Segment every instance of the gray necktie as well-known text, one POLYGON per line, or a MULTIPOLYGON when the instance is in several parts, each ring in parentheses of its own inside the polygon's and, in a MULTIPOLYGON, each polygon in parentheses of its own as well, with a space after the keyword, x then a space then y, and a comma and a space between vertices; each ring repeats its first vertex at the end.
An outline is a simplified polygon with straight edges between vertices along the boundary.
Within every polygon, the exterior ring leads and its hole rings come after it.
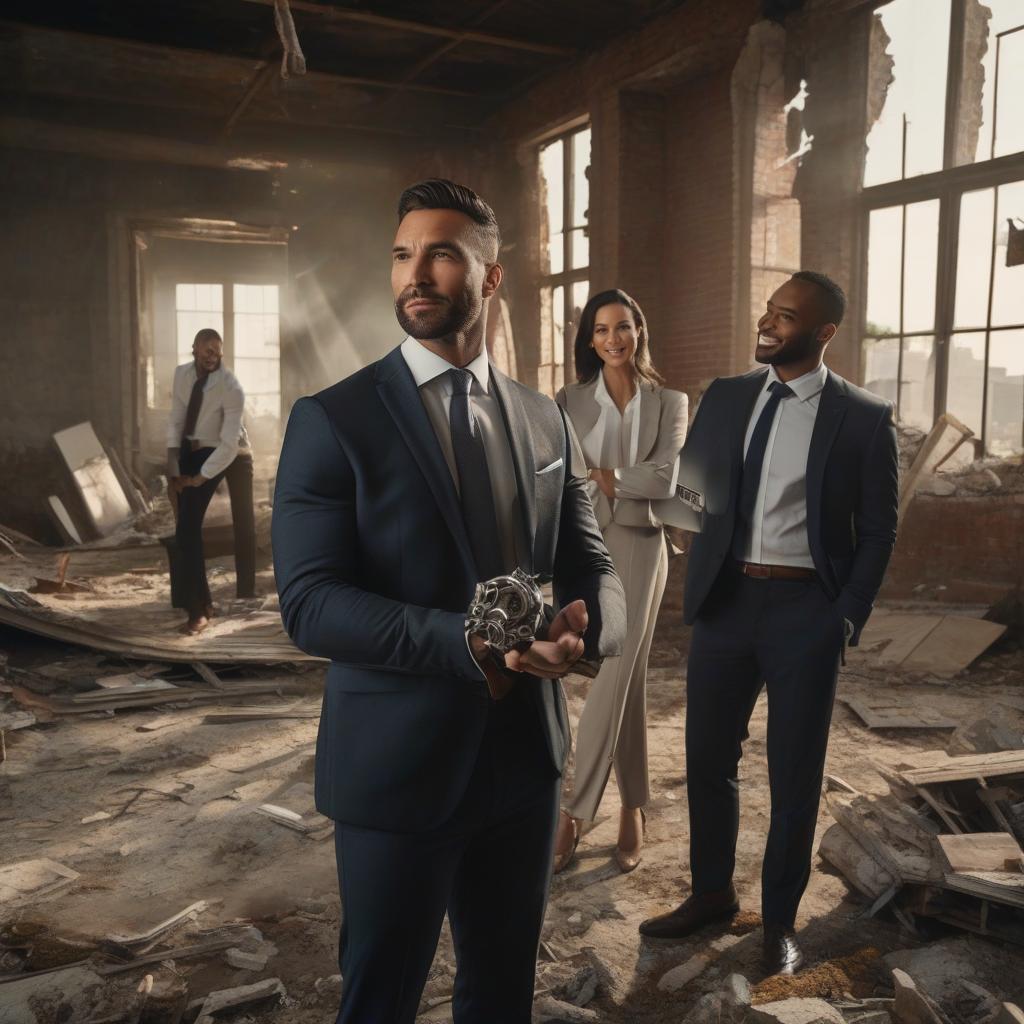
POLYGON ((474 558, 479 580, 487 580, 504 573, 503 561, 492 487, 480 427, 473 413, 469 398, 473 377, 470 371, 454 368, 448 371, 452 383, 452 393, 449 412, 451 435, 458 478, 462 513, 474 558))

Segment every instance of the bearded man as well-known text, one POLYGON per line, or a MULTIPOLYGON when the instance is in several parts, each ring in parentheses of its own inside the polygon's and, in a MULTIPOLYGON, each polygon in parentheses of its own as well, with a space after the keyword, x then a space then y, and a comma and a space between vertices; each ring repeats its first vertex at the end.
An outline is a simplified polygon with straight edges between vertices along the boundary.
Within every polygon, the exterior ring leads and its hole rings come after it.
POLYGON ((452 1014, 458 1024, 529 1024, 563 765, 568 748, 567 714, 560 679, 583 658, 589 663, 619 652, 625 630, 625 599, 587 497, 585 460, 557 404, 506 377, 490 364, 483 340, 487 306, 502 280, 498 226, 492 209, 467 187, 431 179, 403 192, 390 266, 395 312, 408 337, 388 355, 315 396, 301 399, 292 410, 279 466, 273 516, 274 561, 283 621, 299 648, 330 660, 316 758, 316 802, 321 812, 334 820, 342 911, 340 1024, 413 1024, 446 912, 457 958, 452 1014), (560 609, 536 638, 501 656, 475 632, 469 609, 476 585, 517 571, 550 579, 560 609))
POLYGON ((738 377, 718 379, 705 392, 689 434, 682 463, 696 474, 689 485, 710 493, 703 530, 692 542, 685 587, 684 617, 693 627, 687 672, 686 753, 692 893, 677 909, 644 922, 639 929, 647 937, 679 939, 712 922, 729 918, 740 909, 733 878, 739 815, 737 772, 749 719, 762 687, 766 687, 769 713, 767 741, 771 818, 762 868, 763 965, 766 973, 794 973, 804 961, 794 930, 799 901, 807 884, 838 668, 847 644, 856 645, 881 584, 896 537, 899 459, 890 404, 844 380, 823 365, 823 355, 843 318, 846 298, 837 284, 821 273, 800 271, 773 293, 758 324, 755 360, 768 366, 738 377))

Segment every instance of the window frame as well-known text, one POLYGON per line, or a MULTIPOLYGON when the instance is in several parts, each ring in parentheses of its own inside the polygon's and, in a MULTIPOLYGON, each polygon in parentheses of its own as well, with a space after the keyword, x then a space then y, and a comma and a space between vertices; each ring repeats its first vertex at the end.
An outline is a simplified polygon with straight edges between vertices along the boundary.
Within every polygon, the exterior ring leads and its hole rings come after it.
MULTIPOLYGON (((880 338, 933 336, 935 348, 935 384, 932 423, 947 411, 950 351, 953 336, 969 328, 954 329, 961 199, 965 193, 1010 184, 1024 179, 1024 152, 955 165, 955 130, 959 115, 966 14, 965 0, 952 0, 946 88, 942 169, 925 174, 860 188, 859 243, 859 279, 862 283, 859 310, 859 374, 863 382, 865 365, 868 289, 869 222, 872 211, 937 199, 939 203, 935 306, 932 330, 876 336, 880 338)), ((988 452, 989 363, 992 333, 1024 328, 1024 324, 991 326, 993 265, 995 237, 989 256, 989 286, 987 323, 983 326, 985 346, 980 432, 973 439, 978 457, 988 452)), ((897 420, 902 389, 903 346, 901 341, 895 386, 897 420)), ((998 93, 993 97, 993 151, 995 144, 995 121, 998 93)), ((993 206, 994 231, 997 226, 997 203, 993 206)), ((900 300, 902 312, 904 295, 901 275, 900 300)), ((877 10, 871 9, 866 16, 874 18, 877 10)))
MULTIPOLYGON (((586 223, 579 225, 572 223, 575 204, 575 175, 573 137, 584 131, 593 131, 591 122, 588 120, 577 122, 555 134, 547 137, 536 144, 537 173, 540 180, 540 152, 557 142, 562 148, 562 271, 558 273, 540 273, 537 287, 538 303, 545 289, 551 289, 552 315, 556 288, 563 287, 562 317, 563 327, 562 350, 563 380, 568 378, 565 368, 572 365, 573 289, 573 285, 581 281, 589 282, 591 269, 590 256, 585 266, 572 269, 572 248, 574 231, 583 229, 589 241, 590 235, 589 217, 586 223)), ((538 212, 541 224, 545 222, 547 215, 546 206, 540 206, 538 212)), ((544 382, 539 379, 541 368, 548 365, 538 360, 538 385, 543 389, 544 382)), ((591 133, 591 153, 594 137, 591 133)), ((553 361, 551 367, 559 365, 553 361)), ((552 342, 554 329, 552 323, 552 342)))

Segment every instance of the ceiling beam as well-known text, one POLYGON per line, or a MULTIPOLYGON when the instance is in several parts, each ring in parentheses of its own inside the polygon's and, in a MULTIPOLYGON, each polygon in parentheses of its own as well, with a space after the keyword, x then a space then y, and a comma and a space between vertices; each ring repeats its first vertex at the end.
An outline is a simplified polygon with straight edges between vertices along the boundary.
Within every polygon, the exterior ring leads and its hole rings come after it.
MULTIPOLYGON (((112 36, 54 28, 10 20, 0 20, 0 29, 20 34, 24 37, 35 35, 48 36, 66 41, 76 41, 87 46, 91 42, 131 49, 150 58, 157 55, 179 59, 183 62, 200 59, 208 64, 220 63, 227 71, 229 64, 254 69, 258 74, 271 61, 208 50, 198 50, 152 43, 112 36)), ((391 80, 336 74, 332 72, 311 69, 302 77, 309 82, 322 81, 337 85, 350 85, 354 87, 409 91, 435 95, 463 98, 480 98, 480 91, 463 90, 391 80)))
MULTIPOLYGON (((579 52, 572 48, 481 31, 464 31, 458 28, 451 28, 353 10, 326 3, 318 3, 307 0, 288 0, 291 11, 318 16, 331 20, 362 24, 393 31, 430 35, 438 37, 478 43, 550 56, 569 57, 577 56, 579 52)), ((242 0, 246 2, 272 7, 275 0, 242 0)))

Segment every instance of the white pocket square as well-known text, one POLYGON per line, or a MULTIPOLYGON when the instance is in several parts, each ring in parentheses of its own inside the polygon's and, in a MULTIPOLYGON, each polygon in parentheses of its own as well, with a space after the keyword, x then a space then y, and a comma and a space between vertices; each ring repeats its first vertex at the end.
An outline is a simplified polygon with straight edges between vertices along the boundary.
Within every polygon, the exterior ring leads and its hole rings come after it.
POLYGON ((536 471, 537 476, 545 474, 557 469, 563 465, 563 459, 559 457, 556 461, 541 469, 536 471))

